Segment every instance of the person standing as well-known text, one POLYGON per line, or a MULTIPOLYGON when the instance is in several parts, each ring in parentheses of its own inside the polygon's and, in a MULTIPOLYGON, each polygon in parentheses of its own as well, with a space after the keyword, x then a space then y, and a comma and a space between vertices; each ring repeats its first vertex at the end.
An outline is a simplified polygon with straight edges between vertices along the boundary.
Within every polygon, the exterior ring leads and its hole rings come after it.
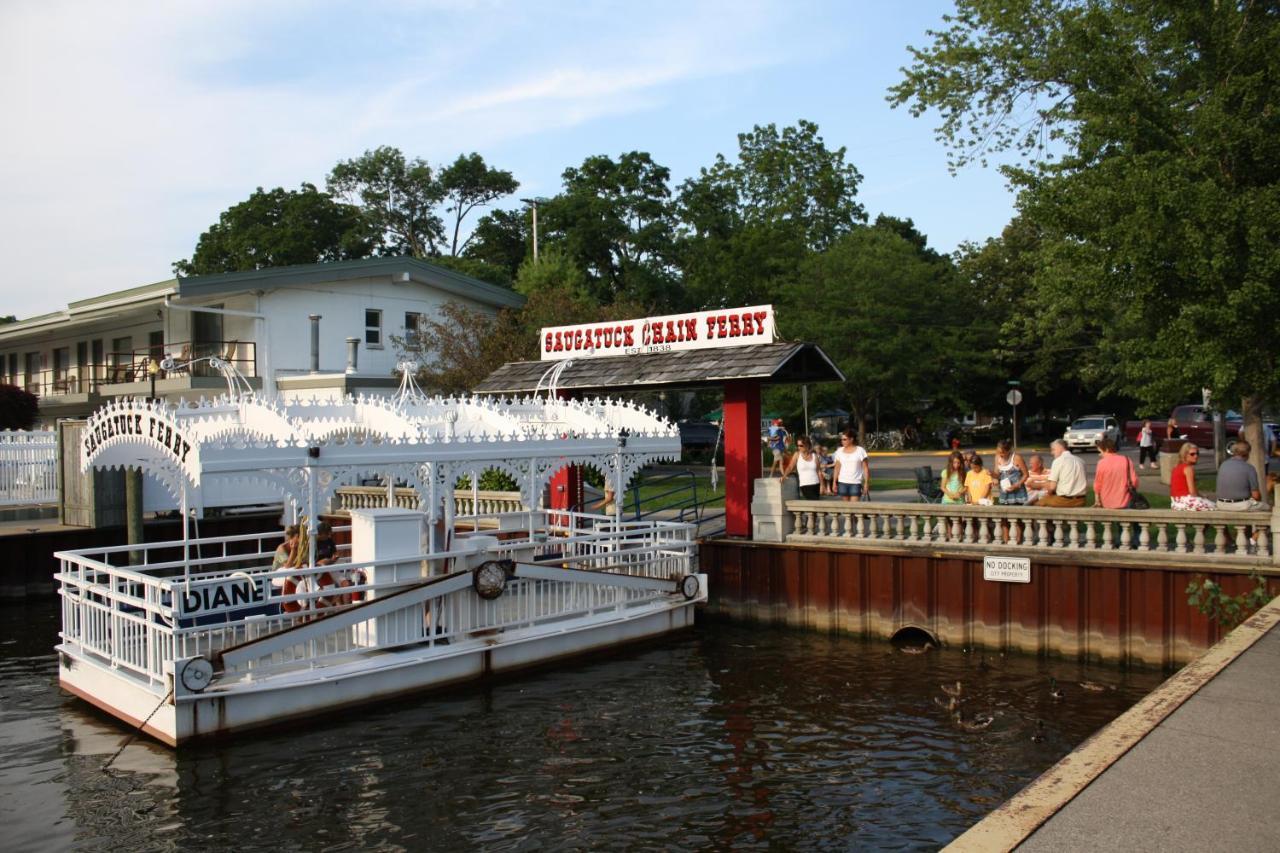
POLYGON ((1038 505, 1044 507, 1076 508, 1084 506, 1088 485, 1083 463, 1071 453, 1062 439, 1055 439, 1051 445, 1051 451, 1054 457, 1046 483, 1047 495, 1038 501, 1038 505))
POLYGON ((1001 439, 997 444, 993 465, 999 482, 998 499, 1000 504, 1021 505, 1026 504, 1028 496, 1026 482, 1029 473, 1020 455, 1012 451, 1010 439, 1001 439))
POLYGON ((776 469, 778 476, 782 478, 785 461, 785 453, 787 444, 790 437, 781 419, 774 419, 768 429, 768 445, 772 453, 772 461, 770 471, 771 477, 776 469))
POLYGON ((974 505, 989 506, 993 504, 992 493, 994 482, 992 475, 985 469, 980 455, 973 453, 970 458, 970 469, 965 476, 964 487, 969 503, 974 505))
POLYGON ((1146 460, 1150 459, 1150 467, 1153 469, 1157 467, 1157 457, 1154 433, 1150 419, 1145 419, 1138 435, 1139 455, 1139 468, 1143 467, 1146 460))
POLYGON ((797 452, 789 459, 783 474, 784 478, 793 472, 797 474, 801 499, 818 500, 821 494, 820 459, 813 449, 809 436, 805 435, 796 439, 797 452))
POLYGON ((1094 481, 1095 505, 1109 509, 1126 509, 1130 507, 1131 498, 1129 488, 1138 488, 1138 478, 1136 470, 1128 458, 1118 453, 1115 443, 1110 438, 1103 438, 1096 443, 1101 457, 1097 464, 1094 481))
POLYGON ((1229 458, 1225 460, 1219 469, 1216 488, 1217 495, 1216 508, 1221 510, 1244 511, 1263 511, 1270 508, 1262 499, 1257 471, 1248 461, 1252 446, 1244 439, 1238 439, 1235 443, 1229 458))
POLYGON ((940 483, 942 494, 941 504, 962 504, 966 502, 965 480, 967 475, 964 456, 959 450, 953 450, 948 458, 946 467, 941 476, 940 483))
POLYGON ((1179 450, 1179 464, 1173 469, 1170 487, 1171 509, 1183 511, 1212 511, 1215 505, 1199 494, 1195 478, 1195 466, 1199 457, 1199 448, 1194 444, 1186 441, 1179 450))
POLYGON ((841 446, 834 455, 835 461, 835 480, 838 495, 847 502, 859 502, 865 497, 869 497, 871 480, 867 450, 858 445, 856 432, 852 429, 847 429, 841 436, 841 446))

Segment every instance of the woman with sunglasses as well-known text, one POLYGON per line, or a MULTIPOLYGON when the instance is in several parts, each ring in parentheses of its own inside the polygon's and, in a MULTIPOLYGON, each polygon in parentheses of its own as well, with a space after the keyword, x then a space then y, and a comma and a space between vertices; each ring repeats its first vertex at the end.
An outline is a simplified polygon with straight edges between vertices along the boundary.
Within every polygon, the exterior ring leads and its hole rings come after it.
POLYGON ((1193 443, 1185 442, 1179 450, 1179 463, 1172 471, 1170 488, 1171 508, 1175 510, 1190 511, 1210 511, 1214 509, 1213 503, 1199 495, 1195 477, 1195 466, 1199 456, 1199 448, 1193 443))
POLYGON ((841 436, 841 445, 834 455, 835 461, 834 477, 838 496, 847 502, 858 502, 869 496, 871 479, 867 451, 857 444, 857 432, 848 428, 841 436))
POLYGON ((803 435, 796 440, 797 453, 791 456, 783 472, 783 479, 795 471, 798 476, 800 497, 807 500, 820 500, 820 489, 819 456, 815 453, 809 436, 803 435))

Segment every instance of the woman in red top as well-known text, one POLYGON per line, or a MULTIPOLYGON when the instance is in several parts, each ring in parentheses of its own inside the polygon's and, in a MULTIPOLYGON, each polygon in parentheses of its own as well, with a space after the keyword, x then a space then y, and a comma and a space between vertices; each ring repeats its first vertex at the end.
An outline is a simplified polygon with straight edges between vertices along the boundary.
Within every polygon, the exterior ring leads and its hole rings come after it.
POLYGON ((1195 466, 1200 452, 1195 444, 1188 442, 1182 445, 1179 451, 1179 464, 1173 469, 1170 488, 1171 506, 1173 510, 1196 511, 1209 511, 1214 509, 1214 504, 1199 495, 1195 479, 1195 466))

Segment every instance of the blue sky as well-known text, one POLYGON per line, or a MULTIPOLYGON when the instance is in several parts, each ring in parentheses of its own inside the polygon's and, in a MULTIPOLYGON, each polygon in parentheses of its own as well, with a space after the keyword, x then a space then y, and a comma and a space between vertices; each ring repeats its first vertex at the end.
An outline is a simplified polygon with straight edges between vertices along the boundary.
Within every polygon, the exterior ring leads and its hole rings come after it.
POLYGON ((926 43, 925 29, 939 26, 950 2, 600 2, 473 0, 357 2, 79 3, 9 0, 0 6, 0 104, 7 129, 0 137, 0 231, 5 262, 3 312, 27 316, 62 307, 69 301, 169 277, 172 261, 189 255, 200 233, 256 187, 320 185, 332 164, 384 143, 439 164, 471 150, 515 174, 524 196, 555 194, 562 170, 594 154, 644 150, 672 171, 673 185, 736 148, 736 134, 759 124, 814 120, 830 147, 843 147, 864 178, 859 197, 869 211, 913 218, 937 249, 996 236, 1012 214, 1012 197, 996 171, 974 167, 951 177, 931 122, 888 107, 884 95, 908 60, 906 45, 926 43))

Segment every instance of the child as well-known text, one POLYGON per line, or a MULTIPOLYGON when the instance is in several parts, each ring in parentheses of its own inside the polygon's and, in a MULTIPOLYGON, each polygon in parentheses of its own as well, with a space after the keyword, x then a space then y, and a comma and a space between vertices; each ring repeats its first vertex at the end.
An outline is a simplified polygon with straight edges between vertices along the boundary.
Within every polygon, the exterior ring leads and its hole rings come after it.
POLYGON ((772 453, 773 457, 769 475, 772 476, 776 470, 778 475, 782 478, 785 464, 786 448, 790 438, 789 433, 783 425, 782 419, 774 419, 768 430, 768 445, 772 453))
POLYGON ((835 462, 833 457, 825 445, 819 445, 817 449, 819 457, 819 470, 821 481, 821 494, 834 495, 835 491, 833 482, 835 462))
POLYGON ((994 482, 992 475, 984 468, 982 460, 978 454, 974 453, 970 458, 970 469, 965 477, 964 485, 968 498, 968 503, 976 505, 989 506, 993 504, 992 493, 994 482))

